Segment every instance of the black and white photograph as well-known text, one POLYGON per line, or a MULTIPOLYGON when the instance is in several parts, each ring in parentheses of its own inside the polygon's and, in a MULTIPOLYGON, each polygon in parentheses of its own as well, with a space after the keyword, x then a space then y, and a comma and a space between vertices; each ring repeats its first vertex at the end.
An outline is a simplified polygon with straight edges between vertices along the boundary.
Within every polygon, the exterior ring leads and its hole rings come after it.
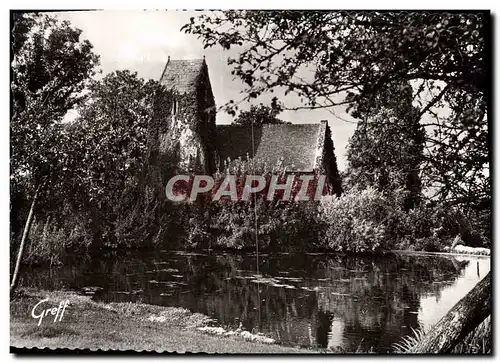
POLYGON ((492 355, 492 171, 493 18, 490 10, 154 10, 10 10, 9 221, 10 353, 23 354, 34 348, 165 353, 389 355, 421 354, 492 355))

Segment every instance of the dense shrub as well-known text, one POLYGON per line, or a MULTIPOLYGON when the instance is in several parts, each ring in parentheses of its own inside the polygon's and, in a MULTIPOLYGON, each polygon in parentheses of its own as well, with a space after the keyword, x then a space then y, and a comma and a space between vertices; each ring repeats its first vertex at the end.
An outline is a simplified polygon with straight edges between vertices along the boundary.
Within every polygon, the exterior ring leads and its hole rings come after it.
POLYGON ((324 236, 327 247, 336 251, 365 252, 390 249, 392 246, 391 236, 389 232, 388 223, 395 213, 394 205, 381 193, 370 187, 362 191, 352 190, 340 197, 332 196, 323 197, 320 206, 321 217, 327 225, 324 236))
MULTIPOLYGON (((174 206, 172 214, 177 223, 183 229, 181 246, 188 248, 217 248, 244 250, 255 249, 257 236, 260 249, 272 251, 309 250, 323 248, 319 234, 322 228, 322 222, 318 215, 318 202, 312 201, 306 202, 284 201, 280 200, 281 194, 277 192, 275 200, 268 201, 266 197, 268 189, 268 184, 261 192, 245 201, 232 201, 222 198, 217 201, 212 200, 213 193, 193 203, 185 203, 174 206)), ((262 175, 268 183, 272 174, 284 179, 278 182, 283 183, 286 176, 285 169, 279 161, 274 165, 268 165, 257 160, 244 161, 240 159, 226 161, 225 172, 217 171, 214 176, 216 186, 219 186, 227 175, 236 176, 236 187, 239 195, 242 191, 247 175, 262 175)), ((300 188, 300 183, 294 183, 291 194, 291 201, 300 188)), ((315 190, 315 179, 310 184, 310 190, 315 190)))
POLYGON ((308 250, 322 248, 319 237, 322 223, 318 216, 318 202, 285 202, 257 200, 256 207, 253 201, 243 202, 222 201, 207 201, 203 203, 181 204, 175 207, 177 216, 185 219, 188 223, 179 223, 183 227, 184 233, 182 240, 183 247, 190 248, 214 248, 244 250, 256 249, 256 229, 258 234, 259 249, 273 251, 308 250))
POLYGON ((379 191, 371 187, 362 190, 350 189, 341 197, 324 197, 321 203, 320 212, 324 221, 328 226, 325 231, 326 245, 333 250, 342 251, 362 252, 394 249, 411 250, 422 250, 431 252, 442 251, 445 246, 449 246, 457 235, 463 235, 472 228, 455 209, 446 208, 446 205, 434 202, 422 202, 408 211, 404 210, 405 191, 397 189, 391 193, 379 191))
POLYGON ((319 221, 317 217, 317 202, 291 202, 258 200, 255 209, 253 203, 221 203, 215 207, 219 210, 219 218, 214 222, 214 227, 221 231, 217 241, 219 245, 225 247, 254 247, 256 238, 256 227, 260 248, 277 251, 314 249, 320 247, 318 243, 319 221), (257 224, 254 222, 257 217, 257 224))
POLYGON ((86 252, 92 242, 92 237, 87 231, 85 227, 82 223, 69 223, 60 227, 49 217, 42 221, 35 220, 30 230, 28 241, 25 252, 23 262, 27 264, 42 264, 55 265, 64 263, 68 256, 78 252, 80 254, 86 252))
MULTIPOLYGON (((254 250, 258 239, 259 250, 272 251, 310 251, 327 250, 351 252, 374 252, 394 249, 439 251, 450 245, 457 234, 464 236, 477 234, 474 225, 462 214, 441 204, 423 201, 407 212, 404 207, 405 191, 398 189, 388 192, 369 187, 359 190, 355 188, 348 189, 341 197, 324 196, 320 202, 269 201, 265 200, 266 190, 256 199, 236 202, 227 200, 213 201, 209 198, 190 203, 171 203, 165 197, 163 186, 166 180, 154 166, 143 165, 144 171, 135 183, 126 183, 124 190, 116 191, 114 200, 94 200, 90 203, 73 198, 61 211, 54 205, 41 204, 45 212, 39 211, 31 231, 24 262, 34 264, 44 263, 53 264, 62 263, 70 253, 108 249, 121 250, 134 248, 254 250)), ((236 160, 226 165, 229 174, 239 176, 243 181, 246 174, 259 174, 269 179, 271 173, 284 175, 284 169, 279 165, 273 167, 236 160)), ((216 172, 216 185, 225 177, 226 173, 216 172)), ((13 239, 16 252, 20 235, 13 239)), ((56 200, 63 200, 69 196, 56 196, 56 200)))

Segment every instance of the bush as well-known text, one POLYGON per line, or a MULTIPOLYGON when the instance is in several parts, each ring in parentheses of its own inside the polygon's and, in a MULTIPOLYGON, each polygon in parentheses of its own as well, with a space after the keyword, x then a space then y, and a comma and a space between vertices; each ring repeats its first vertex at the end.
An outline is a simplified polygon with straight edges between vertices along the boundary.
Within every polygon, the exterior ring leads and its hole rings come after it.
POLYGON ((400 227, 402 238, 398 239, 398 249, 406 249, 423 250, 431 252, 442 251, 446 246, 450 246, 457 235, 460 236, 466 245, 474 247, 481 247, 487 244, 487 238, 478 231, 477 225, 476 221, 471 220, 464 215, 458 208, 449 206, 444 203, 433 201, 428 201, 419 205, 404 215, 400 227))
POLYGON ((41 264, 55 265, 62 264, 70 254, 78 252, 86 252, 92 241, 92 237, 87 232, 84 226, 80 223, 73 224, 73 227, 63 226, 57 226, 48 216, 44 222, 34 220, 30 230, 23 261, 23 263, 34 265, 41 264))
POLYGON ((308 250, 321 248, 319 236, 321 222, 318 217, 318 202, 285 202, 257 200, 256 208, 253 201, 243 202, 223 201, 207 201, 201 204, 184 204, 176 206, 177 214, 185 219, 189 220, 189 224, 183 223, 185 234, 183 238, 185 248, 214 248, 244 250, 256 248, 256 227, 255 214, 257 214, 257 227, 259 246, 261 250, 275 251, 308 250))
MULTIPOLYGON (((318 201, 298 202, 280 200, 279 195, 275 200, 269 201, 266 197, 268 189, 267 185, 260 193, 246 201, 233 201, 222 199, 214 202, 209 196, 206 200, 199 200, 195 203, 182 204, 175 206, 175 215, 179 226, 183 226, 185 233, 182 239, 185 248, 217 248, 242 250, 255 249, 257 233, 258 235, 259 249, 272 251, 309 250, 323 248, 319 235, 322 224, 318 214, 318 201)), ((236 186, 240 193, 247 175, 262 175, 268 182, 273 174, 285 178, 285 169, 278 161, 276 165, 268 165, 257 160, 244 161, 240 159, 226 161, 225 172, 217 171, 214 176, 216 186, 220 185, 223 179, 229 174, 236 176, 236 186)), ((299 191, 299 184, 295 183, 292 188, 291 199, 299 191)), ((315 189, 314 180, 310 184, 311 189, 315 189)))
POLYGON ((390 233, 389 223, 397 211, 387 198, 381 193, 370 187, 361 191, 351 190, 340 197, 330 196, 323 197, 320 206, 323 221, 327 224, 324 236, 327 247, 336 251, 363 252, 385 250, 391 249, 393 245, 393 237, 390 233))

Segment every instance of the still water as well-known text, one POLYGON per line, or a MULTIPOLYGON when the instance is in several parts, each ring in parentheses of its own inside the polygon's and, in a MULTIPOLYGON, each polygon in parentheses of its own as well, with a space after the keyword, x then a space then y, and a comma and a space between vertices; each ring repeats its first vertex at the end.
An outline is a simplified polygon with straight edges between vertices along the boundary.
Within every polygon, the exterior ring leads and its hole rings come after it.
POLYGON ((64 288, 79 291, 88 286, 103 288, 94 295, 94 299, 107 302, 116 301, 120 302, 137 301, 159 305, 184 307, 194 312, 200 312, 215 318, 220 326, 231 328, 243 327, 247 331, 261 332, 285 345, 352 352, 357 350, 383 352, 392 351, 392 345, 411 332, 411 328, 428 328, 434 324, 488 273, 491 259, 480 257, 406 254, 364 257, 338 254, 259 254, 259 275, 256 274, 256 254, 212 254, 159 251, 154 253, 116 257, 108 256, 101 259, 58 268, 38 268, 25 271, 20 284, 48 289, 64 288))

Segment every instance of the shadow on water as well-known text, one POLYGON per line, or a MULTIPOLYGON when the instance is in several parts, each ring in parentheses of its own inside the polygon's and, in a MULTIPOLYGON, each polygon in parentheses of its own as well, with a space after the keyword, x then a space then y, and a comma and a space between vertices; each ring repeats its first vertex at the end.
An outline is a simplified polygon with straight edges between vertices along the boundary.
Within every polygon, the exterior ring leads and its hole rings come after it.
POLYGON ((22 285, 51 289, 65 288, 80 291, 84 287, 94 286, 102 288, 93 297, 100 301, 136 301, 167 306, 180 306, 215 317, 222 326, 234 328, 242 325, 246 330, 262 332, 286 345, 325 348, 350 352, 357 350, 383 352, 391 350, 392 345, 424 322, 435 322, 454 304, 453 300, 441 298, 442 291, 457 296, 456 301, 468 292, 457 282, 466 278, 470 280, 470 289, 480 279, 479 264, 486 262, 489 270, 489 260, 473 261, 467 259, 460 261, 453 257, 394 254, 382 256, 368 256, 305 254, 260 254, 260 275, 256 275, 256 256, 252 254, 204 254, 161 251, 153 253, 133 254, 125 256, 107 256, 77 265, 54 268, 34 268, 24 273, 22 285), (431 308, 444 302, 451 305, 438 310, 431 308), (427 304, 425 309, 421 308, 423 300, 427 304))

